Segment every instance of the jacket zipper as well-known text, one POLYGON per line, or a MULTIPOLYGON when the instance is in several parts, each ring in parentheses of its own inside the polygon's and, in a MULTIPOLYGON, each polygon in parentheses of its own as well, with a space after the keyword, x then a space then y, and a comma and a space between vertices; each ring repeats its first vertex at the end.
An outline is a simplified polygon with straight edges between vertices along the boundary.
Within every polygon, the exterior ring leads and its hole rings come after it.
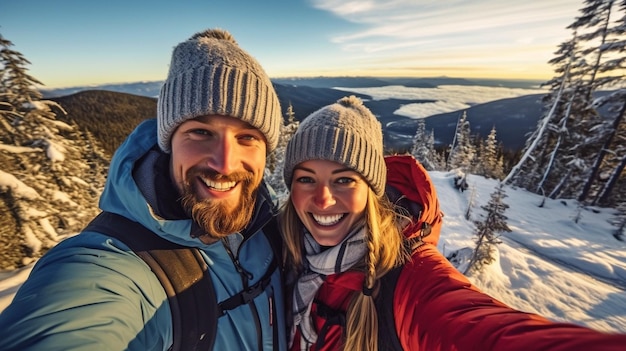
MULTIPOLYGON (((236 258, 233 253, 226 239, 223 239, 222 242, 236 269, 239 273, 242 280, 243 290, 247 289, 249 286, 249 281, 253 278, 252 274, 243 268, 238 258, 240 250, 239 249, 236 258)), ((257 340, 258 350, 263 351, 263 342, 261 325, 261 321, 254 300, 253 300, 248 303, 254 318, 255 327, 257 332, 257 340)), ((240 249, 243 246, 246 241, 254 235, 257 235, 272 219, 272 215, 260 225, 250 229, 250 235, 244 237, 242 241, 239 245, 240 249)), ((267 204, 262 204, 260 208, 266 209, 267 204)), ((270 299, 270 306, 274 306, 272 302, 270 299)), ((277 340, 273 341, 275 348, 277 340)), ((258 216, 256 212, 253 216, 254 217, 258 216)), ((271 310, 269 315, 272 316, 271 310)))
MULTIPOLYGON (((253 277, 251 273, 244 269, 239 260, 233 253, 227 241, 226 240, 222 240, 223 245, 241 278, 242 284, 244 290, 248 289, 249 285, 249 282, 253 277)), ((253 298, 253 300, 247 302, 253 316, 257 337, 257 344, 258 350, 263 350, 263 345, 261 325, 260 317, 253 298)), ((240 247, 245 242, 245 238, 239 246, 240 247)))

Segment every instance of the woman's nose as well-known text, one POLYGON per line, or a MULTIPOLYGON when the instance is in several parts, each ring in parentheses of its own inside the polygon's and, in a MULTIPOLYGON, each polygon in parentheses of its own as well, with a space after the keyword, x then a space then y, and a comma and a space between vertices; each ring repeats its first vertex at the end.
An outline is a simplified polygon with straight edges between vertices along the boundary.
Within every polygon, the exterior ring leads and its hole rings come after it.
POLYGON ((329 207, 334 205, 336 202, 331 190, 328 185, 319 185, 316 190, 316 192, 314 201, 317 206, 321 209, 325 209, 329 207))

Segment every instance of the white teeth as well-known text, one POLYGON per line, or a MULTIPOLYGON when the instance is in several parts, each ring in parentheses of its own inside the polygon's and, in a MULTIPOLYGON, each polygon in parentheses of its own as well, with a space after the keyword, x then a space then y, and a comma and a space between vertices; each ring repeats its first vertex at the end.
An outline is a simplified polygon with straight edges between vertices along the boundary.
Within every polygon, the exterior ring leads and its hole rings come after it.
POLYGON ((344 215, 342 214, 330 215, 326 215, 324 216, 320 215, 312 214, 313 217, 316 222, 321 225, 328 226, 336 224, 344 215))
POLYGON ((228 182, 218 182, 206 179, 203 179, 203 182, 209 187, 217 191, 227 191, 233 188, 236 184, 237 183, 232 181, 228 182))

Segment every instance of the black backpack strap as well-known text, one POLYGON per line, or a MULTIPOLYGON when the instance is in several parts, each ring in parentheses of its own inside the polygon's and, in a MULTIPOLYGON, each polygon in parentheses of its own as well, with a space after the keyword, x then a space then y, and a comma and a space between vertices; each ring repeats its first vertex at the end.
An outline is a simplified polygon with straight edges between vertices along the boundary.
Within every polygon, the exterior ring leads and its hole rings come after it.
MULTIPOLYGON (((277 268, 279 269, 281 288, 284 293, 286 290, 284 268, 282 257, 283 251, 283 242, 278 225, 277 217, 273 216, 271 220, 263 227, 263 232, 267 238, 272 248, 274 256, 273 266, 268 269, 269 277, 271 280, 271 273, 277 268)), ((279 350, 279 327, 277 310, 275 301, 272 300, 271 305, 271 309, 272 321, 277 321, 272 323, 273 329, 274 350, 279 350)), ((283 316, 284 320, 287 320, 287 309, 284 309, 285 316, 283 316)), ((274 295, 271 299, 275 299, 274 295)))
POLYGON ((226 299, 218 304, 218 316, 225 315, 226 311, 234 309, 251 301, 262 293, 270 284, 271 280, 271 276, 277 268, 276 260, 273 260, 266 272, 260 280, 246 289, 226 299))
POLYGON ((274 216, 263 228, 263 232, 267 238, 272 249, 274 258, 267 269, 264 275, 257 282, 246 289, 217 304, 219 308, 218 317, 226 313, 226 311, 234 309, 251 301, 262 293, 271 283, 271 277, 277 268, 282 265, 280 263, 280 259, 282 252, 282 241, 278 232, 278 228, 276 219, 274 216))
POLYGON ((375 302, 378 318, 378 349, 383 351, 394 350, 403 350, 395 327, 394 308, 393 301, 396 284, 399 276, 402 270, 403 266, 399 266, 391 270, 380 279, 379 284, 380 289, 376 298, 375 302))
POLYGON ((186 247, 173 243, 162 238, 138 223, 116 214, 108 212, 102 212, 90 222, 84 230, 98 232, 108 235, 122 241, 147 263, 162 285, 167 295, 171 311, 173 323, 173 344, 170 350, 209 350, 213 348, 217 326, 217 301, 212 282, 208 273, 208 268, 198 249, 186 247), (186 311, 204 311, 201 313, 190 313, 186 311))
POLYGON ((324 344, 328 330, 332 325, 339 325, 345 332, 346 322, 346 316, 345 312, 338 310, 332 308, 323 302, 319 300, 315 299, 314 302, 317 308, 316 312, 319 317, 325 319, 323 326, 319 329, 316 345, 316 349, 321 349, 324 344))
MULTIPOLYGON (((378 294, 375 299, 375 303, 378 319, 378 350, 385 351, 403 351, 395 326, 393 299, 394 293, 398 278, 402 270, 403 266, 399 266, 391 270, 380 279, 378 283, 380 287, 378 294)), ((335 310, 316 298, 314 302, 317 308, 316 312, 318 316, 326 320, 318 333, 317 346, 318 349, 322 347, 329 327, 333 325, 338 325, 345 329, 346 325, 346 316, 343 311, 335 310)))

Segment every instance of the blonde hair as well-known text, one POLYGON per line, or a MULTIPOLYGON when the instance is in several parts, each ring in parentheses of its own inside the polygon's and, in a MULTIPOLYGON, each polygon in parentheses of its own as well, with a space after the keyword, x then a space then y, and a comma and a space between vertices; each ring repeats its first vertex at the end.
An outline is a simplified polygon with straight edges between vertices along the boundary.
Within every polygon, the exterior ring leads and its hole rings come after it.
MULTIPOLYGON (((378 291, 378 280, 393 268, 403 264, 410 258, 410 253, 403 244, 404 237, 400 229, 402 215, 395 211, 394 205, 384 196, 377 196, 370 187, 368 193, 365 216, 368 249, 363 261, 354 268, 363 271, 365 275, 364 289, 371 290, 372 294, 365 294, 361 291, 354 292, 346 312, 346 321, 344 350, 356 350, 373 351, 378 349, 378 318, 374 300, 378 291)), ((303 225, 298 216, 289 197, 281 210, 280 220, 281 232, 285 243, 284 260, 286 267, 293 267, 297 275, 303 271, 303 225)))

